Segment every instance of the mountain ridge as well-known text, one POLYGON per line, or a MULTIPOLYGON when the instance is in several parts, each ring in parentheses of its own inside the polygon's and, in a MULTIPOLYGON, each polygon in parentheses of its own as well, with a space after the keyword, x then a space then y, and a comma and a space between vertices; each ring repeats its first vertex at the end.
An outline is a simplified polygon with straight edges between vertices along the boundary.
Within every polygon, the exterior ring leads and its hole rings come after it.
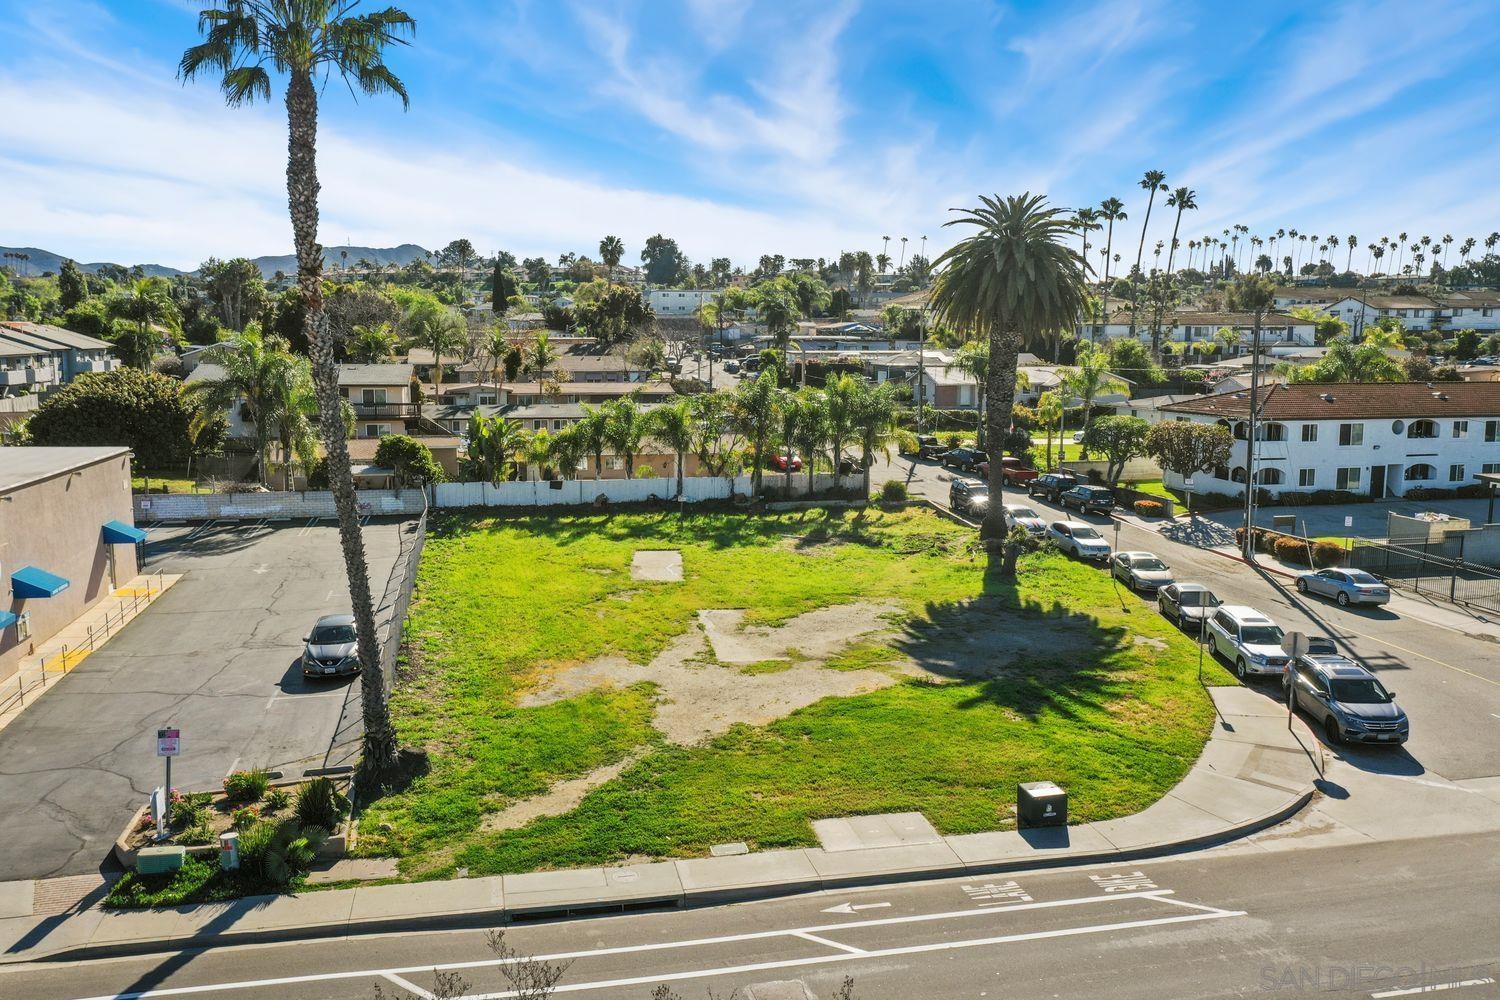
MULTIPOLYGON (((407 243, 385 248, 350 245, 324 247, 325 270, 335 270, 346 263, 351 267, 362 258, 381 266, 395 265, 404 266, 416 259, 426 259, 429 251, 417 244, 407 243)), ((63 261, 70 258, 66 255, 40 248, 0 246, 0 252, 29 254, 30 260, 22 262, 6 259, 2 262, 30 277, 60 271, 63 261)), ((290 254, 267 255, 251 258, 265 278, 272 278, 278 270, 290 275, 296 271, 296 255, 290 254)), ((147 263, 139 265, 145 275, 152 277, 172 277, 177 275, 195 273, 159 264, 147 263)), ((129 269, 136 265, 117 265, 106 261, 86 263, 79 261, 79 267, 86 272, 95 273, 106 267, 119 266, 129 269)))

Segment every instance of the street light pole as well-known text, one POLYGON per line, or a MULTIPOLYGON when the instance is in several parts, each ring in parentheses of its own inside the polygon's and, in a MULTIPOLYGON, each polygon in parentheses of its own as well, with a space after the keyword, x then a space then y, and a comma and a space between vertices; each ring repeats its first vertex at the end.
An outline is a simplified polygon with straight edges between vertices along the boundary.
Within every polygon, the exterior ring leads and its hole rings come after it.
POLYGON ((1244 556, 1247 561, 1254 563, 1255 545, 1253 522, 1255 499, 1255 458, 1258 412, 1259 367, 1258 363, 1260 343, 1260 316, 1257 312, 1252 334, 1251 363, 1250 409, 1246 451, 1246 482, 1244 556))

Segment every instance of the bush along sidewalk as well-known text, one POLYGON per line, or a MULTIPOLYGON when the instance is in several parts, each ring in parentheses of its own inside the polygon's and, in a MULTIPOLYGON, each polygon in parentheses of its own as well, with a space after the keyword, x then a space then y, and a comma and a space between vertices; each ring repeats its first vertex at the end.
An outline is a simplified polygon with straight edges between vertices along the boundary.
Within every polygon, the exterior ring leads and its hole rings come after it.
MULTIPOLYGON (((1319 568, 1341 565, 1347 556, 1344 547, 1336 543, 1327 541, 1311 541, 1302 537, 1257 527, 1255 531, 1255 551, 1273 556, 1281 562, 1291 565, 1319 568)), ((1243 549, 1245 534, 1244 526, 1235 529, 1236 545, 1243 549)))

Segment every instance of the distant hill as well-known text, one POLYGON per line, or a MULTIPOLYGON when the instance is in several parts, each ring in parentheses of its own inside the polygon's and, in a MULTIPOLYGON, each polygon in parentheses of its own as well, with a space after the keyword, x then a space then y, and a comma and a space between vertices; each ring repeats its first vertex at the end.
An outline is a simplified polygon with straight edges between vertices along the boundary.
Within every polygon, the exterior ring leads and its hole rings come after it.
MULTIPOLYGON (((333 272, 345 264, 353 269, 361 258, 381 266, 395 265, 404 266, 417 259, 425 259, 428 253, 423 247, 413 244, 405 244, 392 248, 376 248, 360 246, 332 246, 324 249, 325 267, 333 272), (341 255, 347 250, 347 260, 341 255)), ((59 272, 66 255, 31 247, 0 247, 0 252, 16 252, 28 254, 30 259, 23 264, 9 259, 0 259, 0 264, 9 265, 32 276, 59 272)), ((266 278, 272 278, 278 270, 290 275, 296 272, 295 254, 259 256, 252 259, 266 278)), ((158 264, 142 264, 142 270, 148 276, 168 277, 189 272, 158 264)), ((87 272, 97 272, 109 262, 80 263, 80 267, 87 272)))
MULTIPOLYGON (((0 247, 0 252, 6 253, 15 252, 27 254, 31 258, 23 263, 0 257, 0 262, 26 274, 34 276, 50 272, 55 273, 59 272, 65 256, 49 251, 31 247, 0 247)), ((154 277, 168 277, 184 273, 179 269, 157 264, 142 264, 143 274, 154 277)), ((102 268, 108 266, 110 262, 79 263, 79 267, 84 271, 97 272, 102 268)))

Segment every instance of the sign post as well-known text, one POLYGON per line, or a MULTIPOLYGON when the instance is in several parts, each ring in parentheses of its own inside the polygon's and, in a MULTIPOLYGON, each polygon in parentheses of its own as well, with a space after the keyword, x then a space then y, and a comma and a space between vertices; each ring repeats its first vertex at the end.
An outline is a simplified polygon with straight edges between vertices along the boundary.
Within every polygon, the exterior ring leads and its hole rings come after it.
POLYGON ((157 756, 163 758, 165 762, 164 785, 162 791, 162 808, 160 814, 159 832, 165 832, 170 819, 171 774, 172 758, 180 754, 180 730, 173 728, 162 728, 157 730, 157 756))
POLYGON ((1194 484, 1194 480, 1192 477, 1184 478, 1184 489, 1186 496, 1187 513, 1190 519, 1193 515, 1192 504, 1192 496, 1194 484))
POLYGON ((1294 686, 1296 682, 1296 665, 1301 656, 1309 652, 1310 645, 1307 634, 1299 631, 1285 633, 1281 646, 1289 658, 1284 675, 1284 693, 1286 697, 1288 713, 1288 729, 1292 730, 1295 700, 1294 686))

